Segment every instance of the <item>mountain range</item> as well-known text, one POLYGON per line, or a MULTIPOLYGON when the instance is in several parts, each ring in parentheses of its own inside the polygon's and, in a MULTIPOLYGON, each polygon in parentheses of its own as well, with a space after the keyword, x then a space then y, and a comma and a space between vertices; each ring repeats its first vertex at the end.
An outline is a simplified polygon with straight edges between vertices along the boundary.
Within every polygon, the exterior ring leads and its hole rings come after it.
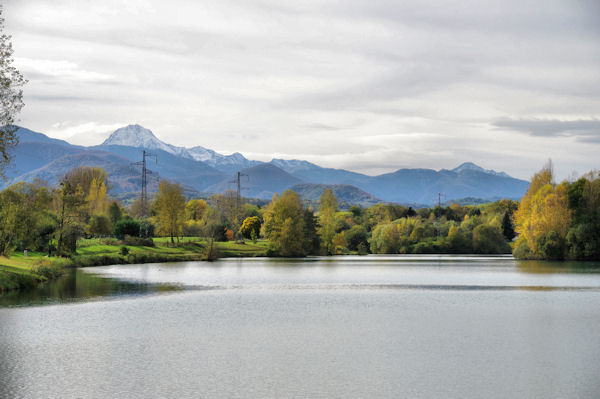
POLYGON ((19 143, 13 153, 13 162, 6 171, 7 180, 0 183, 1 188, 20 181, 30 182, 36 179, 43 179, 54 185, 69 170, 78 166, 100 166, 107 170, 110 176, 111 194, 120 196, 140 190, 140 167, 134 163, 140 161, 142 148, 149 151, 156 157, 148 159, 148 167, 152 172, 149 181, 149 192, 156 191, 159 179, 169 179, 183 184, 187 195, 208 195, 236 188, 235 181, 237 172, 241 172, 242 194, 247 197, 269 199, 276 193, 292 188, 311 202, 328 186, 337 191, 343 202, 366 205, 378 202, 391 202, 430 205, 442 193, 446 200, 470 197, 482 199, 519 198, 524 194, 529 182, 508 176, 506 173, 485 169, 468 161, 451 170, 415 169, 400 169, 395 172, 371 176, 341 169, 325 168, 304 160, 273 159, 269 162, 250 160, 239 153, 224 155, 200 146, 188 148, 175 146, 161 141, 149 130, 139 125, 130 125, 116 130, 100 145, 88 147, 74 145, 22 127, 17 132, 19 143))

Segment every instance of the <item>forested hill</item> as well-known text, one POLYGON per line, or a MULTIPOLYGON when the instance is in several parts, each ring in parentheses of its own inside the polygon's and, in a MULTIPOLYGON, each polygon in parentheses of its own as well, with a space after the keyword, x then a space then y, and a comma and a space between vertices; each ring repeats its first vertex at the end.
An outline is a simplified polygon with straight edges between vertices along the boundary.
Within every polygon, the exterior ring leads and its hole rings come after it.
POLYGON ((303 183, 292 186, 290 189, 298 194, 307 202, 311 204, 318 204, 320 198, 324 191, 328 188, 332 190, 333 194, 337 197, 339 205, 343 209, 347 208, 351 205, 358 205, 362 207, 368 207, 380 203, 385 202, 362 190, 354 186, 346 184, 336 184, 332 185, 308 183, 303 183))
MULTIPOLYGON (((76 146, 24 128, 18 128, 20 143, 14 151, 14 162, 7 171, 8 180, 0 183, 0 189, 20 181, 46 180, 53 184, 67 171, 77 166, 100 166, 110 172, 111 190, 114 195, 122 195, 136 189, 136 181, 140 171, 133 163, 141 160, 141 149, 147 149, 157 156, 158 162, 150 161, 148 166, 152 173, 152 182, 167 179, 185 184, 186 192, 208 195, 236 188, 232 181, 238 170, 249 176, 242 178, 243 195, 269 200, 273 195, 300 184, 306 185, 296 189, 301 190, 308 200, 312 201, 321 184, 337 187, 342 201, 369 204, 376 201, 429 205, 436 201, 440 192, 446 200, 473 197, 487 200, 503 197, 517 199, 524 195, 528 182, 510 177, 506 173, 488 170, 467 161, 453 170, 413 169, 402 169, 375 177, 341 169, 324 168, 304 160, 292 160, 274 159, 268 163, 247 159, 240 153, 224 155, 200 146, 190 148, 173 146, 158 139, 153 132, 138 125, 130 125, 116 130, 102 145, 90 147, 76 146)), ((157 185, 153 183, 150 189, 155 190, 157 185)))

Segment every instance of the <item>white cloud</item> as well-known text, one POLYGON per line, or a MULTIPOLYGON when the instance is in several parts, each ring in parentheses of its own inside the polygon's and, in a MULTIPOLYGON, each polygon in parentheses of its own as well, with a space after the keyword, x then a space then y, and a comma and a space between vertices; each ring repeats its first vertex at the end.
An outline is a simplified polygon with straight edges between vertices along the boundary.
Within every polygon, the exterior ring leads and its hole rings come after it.
POLYGON ((67 82, 79 81, 84 82, 109 82, 115 79, 113 75, 97 72, 85 70, 75 63, 67 60, 58 60, 36 59, 20 57, 15 57, 15 65, 22 73, 22 74, 30 79, 40 80, 57 79, 67 82))
POLYGON ((100 144, 115 130, 127 124, 125 123, 120 123, 104 124, 96 122, 91 122, 76 124, 70 121, 64 121, 53 124, 46 132, 50 136, 66 140, 72 144, 83 145, 87 146, 100 144))
POLYGON ((364 0, 314 0, 291 3, 272 0, 245 1, 138 0, 125 3, 117 0, 98 2, 70 0, 8 0, 5 6, 6 32, 13 35, 16 63, 30 81, 25 90, 26 105, 20 123, 35 130, 84 143, 98 144, 116 122, 143 124, 166 141, 179 146, 200 145, 230 153, 237 151, 268 159, 277 154, 365 172, 394 170, 400 167, 449 168, 468 160, 527 179, 550 156, 568 175, 573 168, 583 172, 597 166, 598 142, 579 142, 572 137, 551 138, 532 135, 515 125, 499 130, 493 124, 500 120, 589 120, 597 117, 600 106, 600 15, 597 1, 532 0, 527 2, 491 0, 483 7, 467 2, 364 0), (66 120, 73 121, 70 126, 51 127, 66 120))

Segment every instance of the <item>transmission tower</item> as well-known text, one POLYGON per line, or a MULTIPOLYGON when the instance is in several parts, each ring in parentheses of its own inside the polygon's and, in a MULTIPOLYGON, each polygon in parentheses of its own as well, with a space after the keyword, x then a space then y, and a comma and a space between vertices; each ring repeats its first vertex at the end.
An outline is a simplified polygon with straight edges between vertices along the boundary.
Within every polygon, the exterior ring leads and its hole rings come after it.
POLYGON ((153 173, 147 169, 146 164, 147 166, 146 158, 153 157, 157 164, 157 156, 143 149, 142 154, 142 161, 132 163, 132 165, 140 166, 142 167, 141 192, 140 202, 141 208, 140 213, 140 217, 142 220, 146 218, 148 209, 147 202, 147 175, 153 173))
MULTIPOLYGON (((237 185, 236 195, 235 212, 235 219, 236 225, 240 225, 240 214, 241 196, 241 192, 242 188, 241 183, 241 178, 243 177, 247 177, 247 181, 249 181, 249 177, 248 175, 238 171, 236 177, 237 178, 229 183, 236 183, 237 185)), ((236 226, 236 230, 238 230, 240 226, 236 226)))

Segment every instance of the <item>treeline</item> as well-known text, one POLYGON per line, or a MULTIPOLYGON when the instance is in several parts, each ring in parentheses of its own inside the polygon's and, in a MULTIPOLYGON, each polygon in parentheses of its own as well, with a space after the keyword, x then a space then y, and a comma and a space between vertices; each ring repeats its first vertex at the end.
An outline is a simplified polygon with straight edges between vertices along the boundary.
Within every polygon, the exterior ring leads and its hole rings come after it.
POLYGON ((392 204, 381 204, 368 208, 352 207, 347 211, 339 211, 337 199, 330 189, 321 196, 318 208, 306 207, 296 193, 289 191, 274 196, 271 202, 262 207, 245 203, 232 191, 205 199, 186 199, 179 184, 166 181, 160 183, 158 192, 145 205, 139 198, 127 207, 108 195, 110 184, 107 173, 102 168, 80 167, 68 172, 54 188, 40 181, 13 185, 0 193, 0 254, 6 255, 15 250, 29 249, 54 255, 69 256, 77 252, 77 240, 82 237, 114 237, 129 245, 153 245, 152 236, 167 236, 174 245, 182 237, 202 237, 210 244, 215 241, 236 241, 266 239, 269 243, 269 256, 291 256, 382 253, 508 253, 510 249, 507 242, 513 238, 512 215, 517 206, 516 202, 503 200, 493 204, 474 206, 453 205, 419 210, 392 204))
POLYGON ((515 244, 514 253, 515 257, 525 259, 540 259, 561 260, 565 259, 582 260, 600 260, 600 177, 597 171, 593 171, 572 182, 564 181, 559 184, 555 183, 551 162, 533 176, 527 192, 523 198, 514 218, 519 237, 515 244))
POLYGON ((521 203, 505 199, 489 204, 463 206, 458 204, 417 209, 394 204, 380 204, 367 208, 352 206, 346 211, 339 211, 337 199, 331 190, 325 190, 316 209, 305 206, 297 194, 288 190, 264 206, 245 203, 234 192, 187 200, 180 185, 166 181, 160 183, 158 192, 145 204, 139 199, 126 206, 108 195, 110 187, 107 173, 100 168, 80 167, 68 172, 54 188, 42 182, 19 183, 0 192, 0 255, 8 255, 14 250, 28 249, 68 257, 77 251, 77 240, 82 237, 113 237, 128 245, 153 245, 152 236, 166 236, 174 246, 183 237, 199 237, 206 241, 210 258, 214 241, 268 240, 269 256, 292 256, 350 254, 416 254, 439 253, 462 254, 496 254, 513 253, 517 258, 594 260, 600 258, 600 179, 596 171, 572 182, 554 183, 550 165, 535 175, 521 203))

